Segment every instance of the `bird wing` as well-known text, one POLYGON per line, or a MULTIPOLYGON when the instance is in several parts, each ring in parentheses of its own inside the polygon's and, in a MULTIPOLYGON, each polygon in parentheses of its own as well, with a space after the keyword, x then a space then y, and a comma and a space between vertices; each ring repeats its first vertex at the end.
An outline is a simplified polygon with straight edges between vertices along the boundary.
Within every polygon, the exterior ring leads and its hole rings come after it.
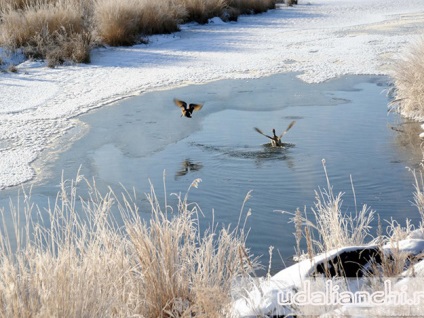
POLYGON ((293 127, 296 122, 297 121, 292 121, 287 128, 279 137, 280 139, 293 127))
POLYGON ((203 104, 195 104, 191 103, 189 104, 189 108, 192 112, 193 110, 196 111, 200 110, 203 106, 203 104))
POLYGON ((274 139, 273 138, 263 133, 259 128, 255 127, 254 126, 254 130, 261 134, 270 139, 274 139))
POLYGON ((174 100, 173 100, 176 105, 181 108, 186 109, 187 105, 187 103, 178 99, 174 98, 174 100))

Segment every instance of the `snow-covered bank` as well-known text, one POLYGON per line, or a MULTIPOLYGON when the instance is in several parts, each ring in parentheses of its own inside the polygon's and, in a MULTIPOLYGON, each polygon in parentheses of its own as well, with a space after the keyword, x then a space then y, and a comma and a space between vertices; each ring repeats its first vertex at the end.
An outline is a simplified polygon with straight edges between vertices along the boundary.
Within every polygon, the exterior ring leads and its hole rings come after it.
POLYGON ((424 249, 424 242, 422 230, 417 230, 410 233, 407 239, 394 243, 388 243, 380 248, 374 245, 364 246, 352 246, 333 250, 299 262, 268 278, 261 278, 254 281, 247 279, 241 282, 238 290, 242 296, 237 297, 233 304, 233 309, 237 317, 281 317, 285 316, 320 317, 366 317, 389 316, 396 317, 407 313, 411 317, 422 317, 423 301, 423 266, 422 253, 424 249), (386 262, 390 262, 399 267, 399 273, 392 276, 385 276, 382 258, 383 253, 387 258, 386 262))
MULTIPOLYGON (((391 59, 407 48, 407 44, 419 37, 424 23, 424 6, 421 0, 413 0, 401 4, 393 0, 346 1, 332 0, 312 0, 293 7, 282 6, 265 14, 241 17, 237 23, 222 23, 215 19, 208 25, 191 24, 182 26, 182 31, 171 35, 151 37, 149 44, 131 47, 99 48, 92 51, 92 63, 88 65, 71 65, 50 69, 40 62, 26 61, 18 65, 16 74, 0 74, 0 148, 2 159, 0 163, 0 188, 16 185, 29 180, 36 175, 30 165, 43 151, 48 151, 54 142, 60 142, 60 137, 70 128, 78 124, 74 118, 80 114, 119 99, 146 91, 205 82, 227 78, 251 78, 283 72, 300 72, 299 77, 307 82, 314 83, 345 74, 387 74, 391 59)), ((7 57, 3 51, 0 58, 7 62, 7 57)))

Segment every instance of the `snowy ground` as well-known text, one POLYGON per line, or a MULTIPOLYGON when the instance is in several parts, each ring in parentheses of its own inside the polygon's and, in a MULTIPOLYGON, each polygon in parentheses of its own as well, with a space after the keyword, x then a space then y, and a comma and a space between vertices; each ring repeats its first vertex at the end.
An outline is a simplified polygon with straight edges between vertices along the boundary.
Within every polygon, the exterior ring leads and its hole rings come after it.
MULTIPOLYGON (((300 5, 293 7, 282 6, 265 14, 241 17, 237 23, 224 23, 216 18, 206 25, 191 24, 182 26, 182 31, 171 35, 150 37, 150 44, 131 47, 99 48, 92 51, 92 63, 88 65, 69 65, 51 69, 41 62, 25 61, 17 66, 18 73, 0 73, 0 189, 22 183, 34 178, 38 174, 30 164, 42 155, 65 141, 64 135, 68 129, 78 124, 78 115, 116 100, 147 91, 229 78, 251 78, 283 72, 300 72, 299 78, 311 83, 323 81, 344 74, 388 74, 391 59, 405 51, 410 43, 419 39, 424 25, 424 4, 422 0, 409 0, 401 3, 394 0, 300 0, 300 5)), ((0 48, 0 57, 6 64, 10 57, 0 48)))
POLYGON ((367 275, 370 271, 369 265, 374 261, 377 254, 365 256, 367 250, 378 250, 377 246, 354 246, 333 250, 310 259, 303 260, 281 271, 270 278, 249 279, 233 285, 240 288, 233 292, 240 295, 233 303, 233 311, 237 317, 251 318, 256 317, 279 317, 297 315, 301 317, 397 317, 423 317, 424 301, 424 262, 421 257, 424 249, 424 237, 422 229, 411 232, 407 239, 402 240, 395 244, 389 243, 381 247, 385 255, 394 255, 395 258, 402 254, 419 258, 409 263, 405 263, 404 271, 397 275, 391 276, 367 275), (337 276, 329 273, 333 267, 343 268, 346 277, 337 276), (317 268, 324 263, 328 264, 327 275, 322 275, 317 268), (364 263, 352 266, 350 275, 346 269, 360 259, 364 263), (357 274, 362 271, 366 272, 363 277, 357 274))
MULTIPOLYGON (((422 313, 424 308, 424 261, 413 261, 413 265, 406 267, 404 271, 395 276, 366 275, 358 277, 354 274, 346 277, 325 275, 316 271, 322 263, 327 263, 329 273, 335 263, 339 267, 347 268, 354 260, 368 258, 364 255, 367 250, 375 250, 375 246, 353 246, 330 251, 317 256, 311 260, 306 259, 287 268, 269 278, 247 279, 233 286, 243 286, 238 288, 234 294, 242 294, 233 303, 233 311, 237 317, 297 317, 320 317, 324 318, 335 317, 424 317, 422 313)), ((386 255, 400 255, 399 252, 420 258, 424 249, 424 242, 422 229, 411 233, 407 239, 401 241, 395 246, 389 243, 382 247, 386 255)), ((357 267, 354 273, 369 269, 366 264, 372 264, 364 262, 357 267)))

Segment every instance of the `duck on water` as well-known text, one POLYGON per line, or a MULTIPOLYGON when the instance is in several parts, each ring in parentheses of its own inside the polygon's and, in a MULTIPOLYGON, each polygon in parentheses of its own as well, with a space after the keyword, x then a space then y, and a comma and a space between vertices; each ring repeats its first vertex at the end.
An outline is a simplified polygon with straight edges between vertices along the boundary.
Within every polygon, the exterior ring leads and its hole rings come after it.
POLYGON ((277 136, 274 128, 272 131, 274 136, 270 136, 263 133, 259 128, 255 127, 254 126, 255 131, 256 131, 262 135, 263 135, 271 140, 271 146, 274 147, 283 147, 284 145, 281 140, 284 135, 293 127, 296 122, 297 121, 292 121, 287 128, 281 135, 277 136))

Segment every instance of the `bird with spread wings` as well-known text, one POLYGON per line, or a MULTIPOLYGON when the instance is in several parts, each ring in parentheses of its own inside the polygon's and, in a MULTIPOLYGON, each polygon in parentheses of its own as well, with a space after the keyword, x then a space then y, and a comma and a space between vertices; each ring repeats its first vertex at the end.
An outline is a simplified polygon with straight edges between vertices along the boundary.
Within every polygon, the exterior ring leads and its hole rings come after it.
POLYGON ((199 111, 203 106, 203 104, 201 104, 195 103, 197 104, 192 103, 188 104, 184 101, 174 98, 174 103, 179 107, 180 107, 182 113, 181 117, 193 118, 192 117, 193 110, 194 111, 199 111))
POLYGON ((276 135, 275 130, 275 129, 272 130, 273 134, 273 136, 270 136, 263 133, 259 128, 255 127, 254 128, 257 132, 263 135, 271 140, 271 145, 274 147, 282 147, 283 145, 282 141, 281 140, 284 135, 293 127, 296 121, 292 121, 284 132, 279 136, 276 135))

